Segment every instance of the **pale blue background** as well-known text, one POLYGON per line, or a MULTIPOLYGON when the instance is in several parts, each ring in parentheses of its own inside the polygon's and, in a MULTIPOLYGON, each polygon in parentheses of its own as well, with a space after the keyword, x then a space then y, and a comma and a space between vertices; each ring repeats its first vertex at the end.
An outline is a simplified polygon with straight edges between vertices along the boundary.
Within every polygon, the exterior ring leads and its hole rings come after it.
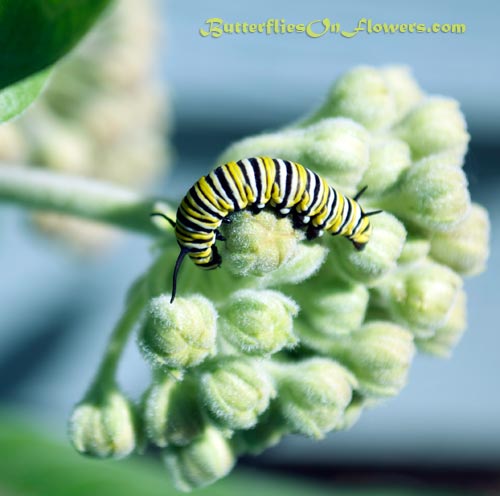
MULTIPOLYGON (((492 252, 488 272, 467 282, 470 328, 450 361, 420 356, 415 360, 407 388, 396 398, 366 413, 350 432, 334 434, 321 444, 294 437, 268 453, 269 460, 309 459, 367 461, 455 463, 499 465, 500 461, 500 334, 498 314, 500 263, 500 241, 497 235, 500 224, 500 189, 498 169, 500 118, 498 4, 483 0, 473 2, 425 1, 403 4, 397 1, 367 2, 316 1, 303 3, 255 0, 248 4, 220 0, 208 2, 170 2, 164 6, 167 29, 160 75, 169 82, 176 115, 177 175, 161 189, 175 198, 202 172, 212 167, 215 158, 232 139, 288 122, 319 103, 335 77, 353 65, 402 63, 412 66, 416 77, 428 92, 453 96, 462 103, 477 150, 467 167, 474 199, 488 206, 492 222, 492 252), (466 35, 360 35, 348 40, 335 35, 312 40, 303 35, 202 38, 197 33, 206 18, 215 16, 237 21, 262 22, 272 16, 296 23, 326 17, 347 26, 354 26, 360 17, 371 17, 381 22, 467 23, 466 35)), ((35 417, 64 436, 70 406, 81 397, 96 366, 108 334, 119 313, 127 286, 149 263, 148 240, 130 234, 101 259, 83 261, 66 250, 29 232, 21 212, 3 206, 0 212, 0 361, 1 391, 6 402, 28 408, 35 417)), ((148 371, 132 345, 121 372, 130 393, 137 394, 146 383, 148 371)))

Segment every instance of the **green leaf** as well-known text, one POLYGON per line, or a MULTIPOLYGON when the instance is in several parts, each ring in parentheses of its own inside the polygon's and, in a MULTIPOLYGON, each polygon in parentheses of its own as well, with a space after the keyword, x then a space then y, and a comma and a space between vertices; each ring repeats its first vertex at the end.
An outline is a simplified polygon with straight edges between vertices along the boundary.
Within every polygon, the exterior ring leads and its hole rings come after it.
POLYGON ((72 49, 83 36, 88 31, 104 8, 109 4, 111 0, 31 0, 27 1, 11 0, 0 0, 0 89, 7 87, 51 65, 72 49))
MULTIPOLYGON (((187 494, 175 491, 164 467, 147 457, 129 459, 122 461, 109 461, 90 459, 77 454, 66 442, 53 440, 33 428, 33 419, 20 420, 19 415, 0 413, 0 495, 59 496, 105 496, 117 494, 121 496, 167 496, 187 494)), ((315 483, 302 482, 295 479, 265 475, 261 472, 238 471, 211 486, 191 493, 196 496, 265 496, 285 495, 290 496, 374 496, 416 496, 421 494, 421 488, 413 488, 395 484, 391 487, 381 487, 377 489, 357 483, 352 488, 345 484, 322 488, 315 483)), ((427 489, 426 496, 456 496, 464 492, 427 489)))
POLYGON ((23 112, 38 96, 41 92, 49 76, 50 70, 45 70, 10 86, 0 91, 0 124, 9 120, 23 112))

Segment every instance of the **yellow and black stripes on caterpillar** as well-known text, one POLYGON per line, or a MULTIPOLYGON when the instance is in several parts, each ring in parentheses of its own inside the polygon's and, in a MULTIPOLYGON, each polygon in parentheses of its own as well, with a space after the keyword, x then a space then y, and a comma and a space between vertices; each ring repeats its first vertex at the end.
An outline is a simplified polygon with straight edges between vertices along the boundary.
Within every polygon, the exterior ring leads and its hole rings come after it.
POLYGON ((170 221, 175 227, 175 232, 181 251, 175 265, 172 302, 175 297, 177 274, 184 257, 188 255, 197 266, 206 269, 213 269, 221 265, 221 258, 215 245, 217 239, 222 239, 218 231, 222 222, 227 222, 230 215, 234 212, 247 209, 257 213, 267 206, 271 207, 281 216, 291 215, 295 228, 305 228, 307 239, 313 239, 325 233, 344 236, 351 240, 357 250, 362 250, 369 240, 371 232, 371 225, 368 217, 378 212, 365 213, 357 201, 364 188, 353 199, 341 194, 316 173, 295 162, 267 157, 252 157, 224 164, 198 180, 190 189, 179 205, 176 222, 170 221))

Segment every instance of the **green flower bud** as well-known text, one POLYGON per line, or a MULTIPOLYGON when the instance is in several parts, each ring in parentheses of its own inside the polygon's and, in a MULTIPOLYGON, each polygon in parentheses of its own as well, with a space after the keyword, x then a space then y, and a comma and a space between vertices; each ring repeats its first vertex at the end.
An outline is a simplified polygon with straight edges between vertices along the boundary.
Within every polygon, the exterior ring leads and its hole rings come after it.
POLYGON ((328 249, 320 244, 314 243, 299 243, 290 259, 276 270, 259 278, 258 280, 252 281, 257 287, 268 287, 279 286, 285 284, 298 284, 311 277, 318 271, 328 255, 328 249))
POLYGON ((426 100, 407 115, 404 119, 394 130, 395 134, 410 145, 414 160, 436 153, 452 150, 463 155, 465 154, 470 137, 467 132, 465 120, 459 108, 458 102, 450 98, 432 97, 426 100))
POLYGON ((406 231, 402 223, 389 213, 383 212, 382 214, 371 217, 373 228, 371 238, 363 251, 357 251, 353 249, 352 244, 343 239, 335 238, 331 257, 331 261, 327 262, 338 268, 345 277, 356 282, 372 285, 396 268, 397 261, 404 246, 406 231))
POLYGON ((200 363, 213 353, 215 348, 216 326, 217 315, 215 309, 210 301, 202 296, 196 295, 186 298, 177 297, 171 305, 170 296, 162 295, 151 299, 148 310, 146 319, 140 338, 140 345, 145 357, 153 366, 177 368, 191 367, 200 363))
POLYGON ((397 263, 404 265, 414 263, 422 260, 426 258, 430 251, 430 243, 428 240, 419 238, 409 238, 404 245, 403 249, 397 263))
POLYGON ((463 334, 466 328, 466 295, 464 291, 459 291, 457 296, 446 321, 443 326, 438 328, 433 336, 427 339, 417 339, 416 344, 421 351, 441 357, 449 357, 452 350, 459 341, 463 334))
POLYGON ((82 454, 103 458, 122 458, 128 455, 136 448, 136 438, 132 407, 128 400, 121 394, 119 390, 114 387, 100 394, 89 394, 87 398, 75 407, 69 422, 69 435, 72 443, 76 450, 82 454))
POLYGON ((163 447, 170 445, 184 446, 190 443, 196 438, 201 435, 204 429, 204 423, 200 405, 198 401, 198 393, 196 384, 190 377, 184 377, 181 382, 170 376, 166 375, 151 386, 146 395, 144 407, 144 423, 148 437, 156 446, 163 447))
POLYGON ((335 430, 347 430, 351 428, 359 419, 367 401, 363 397, 358 394, 354 393, 353 398, 351 402, 347 407, 345 411, 342 419, 337 426, 335 430))
POLYGON ((259 419, 259 421, 252 429, 237 431, 232 439, 233 443, 239 453, 245 454, 247 453, 255 455, 259 454, 266 449, 276 445, 288 431, 286 423, 274 402, 259 419))
MULTIPOLYGON (((362 285, 340 280, 335 280, 319 292, 315 291, 309 285, 304 288, 300 287, 290 288, 292 296, 296 298, 301 308, 300 320, 305 324, 300 327, 300 337, 305 338, 304 333, 309 329, 324 336, 328 336, 348 333, 361 325, 364 319, 369 297, 367 288, 362 285)), ((317 288, 320 283, 320 277, 317 281, 311 281, 317 288)))
POLYGON ((409 68, 402 66, 387 66, 379 71, 389 88, 394 99, 396 108, 397 120, 403 117, 407 112, 418 104, 422 100, 423 96, 422 91, 413 77, 409 68))
POLYGON ((360 184, 368 185, 367 196, 377 196, 383 193, 396 183, 399 179, 401 173, 411 165, 411 161, 410 150, 407 144, 402 141, 395 139, 374 139, 370 149, 370 164, 363 177, 360 182, 360 184))
POLYGON ((384 397, 396 395, 406 383, 407 374, 414 354, 413 336, 409 331, 390 322, 375 321, 367 324, 348 335, 331 338, 328 347, 324 351, 348 368, 355 376, 359 382, 359 390, 363 395, 379 397, 384 397))
POLYGON ((296 344, 297 340, 293 332, 293 318, 298 312, 298 307, 293 300, 276 291, 264 290, 242 290, 232 295, 229 302, 221 311, 221 317, 219 321, 219 329, 225 339, 242 353, 261 355, 274 353, 285 347, 290 347, 296 344))
POLYGON ((270 400, 275 396, 275 391, 269 375, 262 369, 261 362, 249 359, 229 357, 225 359, 220 359, 206 372, 202 374, 200 381, 200 392, 203 400, 214 419, 222 426, 232 429, 248 429, 256 424, 259 416, 268 408, 270 400))
POLYGON ((319 439, 324 437, 324 434, 333 429, 341 422, 346 408, 350 403, 352 396, 352 389, 357 385, 354 377, 344 368, 331 360, 323 358, 314 358, 299 363, 287 365, 276 373, 278 388, 277 404, 291 431, 319 439))
POLYGON ((254 215, 247 211, 242 211, 233 215, 231 223, 221 228, 226 240, 222 254, 225 266, 233 273, 242 276, 254 275, 261 276, 277 269, 291 259, 297 248, 298 243, 303 237, 303 233, 294 229, 289 218, 278 219, 272 212, 264 211, 258 215, 254 215))
POLYGON ((322 118, 336 116, 341 116, 350 118, 371 130, 387 129, 395 122, 398 114, 396 103, 390 88, 381 71, 371 67, 360 66, 346 73, 336 81, 327 97, 327 101, 323 105, 307 122, 314 122, 322 118))
POLYGON ((431 238, 431 256, 436 260, 450 267, 461 274, 468 275, 474 275, 482 272, 485 268, 489 253, 489 237, 490 225, 487 211, 481 206, 473 203, 468 216, 454 228, 449 231, 438 233, 434 233, 431 238))
POLYGON ((433 231, 445 231, 451 229, 465 217, 470 207, 470 199, 465 175, 461 169, 448 165, 438 165, 433 158, 423 160, 415 164, 404 173, 397 189, 382 200, 382 206, 394 212, 399 216, 409 221, 422 229, 433 231))
POLYGON ((182 491, 188 491, 211 484, 229 473, 233 467, 235 462, 234 454, 230 445, 219 430, 211 426, 207 426, 202 436, 198 438, 188 446, 177 448, 167 448, 164 453, 164 459, 168 470, 174 481, 176 487, 182 491))
POLYGON ((302 145, 303 150, 299 161, 324 177, 330 185, 340 188, 346 195, 354 192, 357 186, 369 164, 369 140, 367 131, 356 123, 348 119, 341 118, 325 119, 305 129, 305 138, 302 145))
POLYGON ((218 164, 251 156, 264 155, 275 157, 282 157, 300 163, 314 170, 324 176, 327 181, 351 194, 368 166, 369 156, 369 139, 368 134, 364 128, 352 120, 340 117, 324 119, 307 127, 292 129, 288 129, 278 132, 248 138, 232 145, 218 160, 218 164))
POLYGON ((286 130, 249 137, 232 144, 217 160, 217 165, 250 157, 256 156, 285 157, 290 160, 299 160, 300 150, 304 137, 304 132, 301 130, 290 129, 286 130))
POLYGON ((425 337, 432 336, 437 328, 444 324, 462 286, 462 280, 457 274, 447 267, 429 261, 403 268, 383 281, 376 289, 384 302, 389 314, 397 321, 408 326, 417 337, 425 337))

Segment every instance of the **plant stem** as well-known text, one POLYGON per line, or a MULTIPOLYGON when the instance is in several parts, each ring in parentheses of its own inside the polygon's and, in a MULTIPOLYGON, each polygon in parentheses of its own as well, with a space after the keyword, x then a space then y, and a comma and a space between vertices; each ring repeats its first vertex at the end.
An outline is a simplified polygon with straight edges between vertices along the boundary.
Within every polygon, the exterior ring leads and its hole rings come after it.
POLYGON ((106 223, 125 229, 136 231, 150 235, 159 235, 160 231, 150 222, 149 216, 155 203, 158 199, 146 198, 135 192, 113 185, 95 180, 88 179, 20 166, 2 165, 0 169, 0 202, 10 202, 27 208, 53 211, 106 223))
POLYGON ((93 391, 102 387, 106 388, 110 383, 114 383, 119 362, 128 339, 148 301, 148 293, 145 281, 141 281, 137 287, 133 287, 132 294, 126 303, 126 307, 124 312, 118 321, 108 341, 107 347, 90 390, 93 391))

